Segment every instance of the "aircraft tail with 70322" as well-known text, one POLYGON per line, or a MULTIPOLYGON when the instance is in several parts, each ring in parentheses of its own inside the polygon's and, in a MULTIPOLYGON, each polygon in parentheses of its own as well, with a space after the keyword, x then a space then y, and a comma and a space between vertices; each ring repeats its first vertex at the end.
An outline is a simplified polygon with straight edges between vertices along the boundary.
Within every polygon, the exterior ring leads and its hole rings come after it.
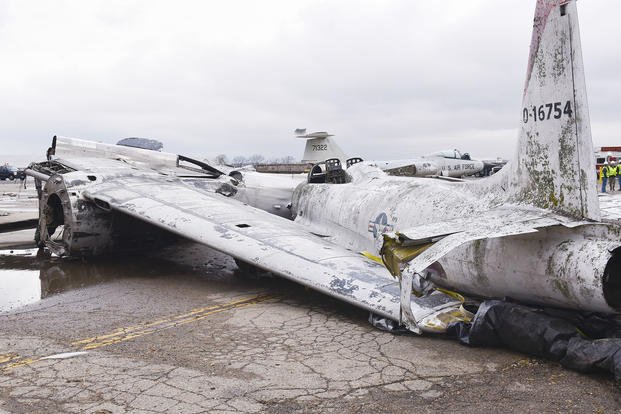
POLYGON ((348 157, 332 138, 334 136, 324 131, 310 133, 306 133, 306 129, 296 129, 295 131, 297 139, 298 138, 306 139, 305 149, 302 160, 303 163, 313 163, 313 164, 333 158, 339 159, 344 166, 348 157))

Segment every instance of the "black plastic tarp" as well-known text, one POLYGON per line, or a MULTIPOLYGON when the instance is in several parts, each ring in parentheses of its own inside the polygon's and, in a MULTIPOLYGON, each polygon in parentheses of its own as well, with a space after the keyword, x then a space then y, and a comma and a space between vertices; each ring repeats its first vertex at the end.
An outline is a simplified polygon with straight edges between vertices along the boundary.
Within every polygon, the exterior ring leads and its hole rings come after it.
POLYGON ((557 361, 568 368, 583 372, 605 371, 613 374, 616 380, 621 380, 621 322, 618 316, 607 316, 596 314, 582 314, 578 312, 544 308, 535 308, 505 301, 491 300, 482 303, 471 323, 454 323, 449 326, 448 334, 458 339, 461 343, 471 346, 502 346, 524 353, 557 361))

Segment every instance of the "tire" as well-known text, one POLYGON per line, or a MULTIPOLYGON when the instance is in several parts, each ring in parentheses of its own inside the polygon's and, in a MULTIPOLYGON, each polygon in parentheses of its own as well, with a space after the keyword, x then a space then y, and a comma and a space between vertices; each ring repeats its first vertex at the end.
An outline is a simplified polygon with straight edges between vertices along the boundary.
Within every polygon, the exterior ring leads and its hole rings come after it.
POLYGON ((15 176, 13 175, 11 175, 8 177, 10 181, 13 181, 15 178, 15 176))

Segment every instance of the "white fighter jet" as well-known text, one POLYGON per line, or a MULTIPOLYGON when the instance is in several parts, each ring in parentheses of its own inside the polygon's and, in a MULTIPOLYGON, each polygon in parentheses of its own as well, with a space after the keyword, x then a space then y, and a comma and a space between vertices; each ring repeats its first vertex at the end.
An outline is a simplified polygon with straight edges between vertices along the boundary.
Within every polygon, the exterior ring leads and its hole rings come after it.
MULTIPOLYGON (((484 165, 483 161, 472 160, 467 152, 463 154, 456 150, 445 150, 422 156, 409 159, 393 160, 384 161, 380 160, 364 161, 365 164, 380 168, 390 175, 419 177, 436 176, 452 177, 457 178, 477 174, 484 170, 484 165)), ((304 163, 318 164, 328 159, 339 159, 342 165, 346 165, 347 156, 334 140, 332 135, 322 131, 320 132, 306 133, 306 129, 295 129, 297 138, 307 139, 302 161, 304 163)))
POLYGON ((575 0, 538 0, 521 112, 515 116, 521 127, 515 156, 499 173, 482 180, 461 182, 388 176, 382 169, 349 159, 346 170, 338 159, 329 160, 294 191, 292 206, 295 221, 273 215, 235 199, 242 190, 234 180, 184 156, 57 138, 48 152, 51 160, 31 166, 28 171, 40 185, 39 243, 60 255, 89 255, 125 249, 125 245, 147 247, 150 240, 157 240, 156 230, 205 244, 255 266, 300 283, 400 323, 415 332, 442 332, 448 322, 470 317, 461 305, 463 294, 484 297, 511 297, 523 302, 591 311, 614 313, 621 309, 621 231, 619 211, 600 212, 596 189, 593 154, 576 5, 575 0))

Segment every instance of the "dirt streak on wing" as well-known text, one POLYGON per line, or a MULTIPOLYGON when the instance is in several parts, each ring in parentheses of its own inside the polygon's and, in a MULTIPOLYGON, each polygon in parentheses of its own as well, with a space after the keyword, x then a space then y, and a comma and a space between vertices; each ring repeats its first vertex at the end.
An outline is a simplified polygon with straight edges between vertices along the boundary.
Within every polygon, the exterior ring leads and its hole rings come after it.
MULTIPOLYGON (((70 344, 74 347, 77 347, 83 351, 95 349, 126 341, 163 330, 201 320, 211 315, 229 310, 241 308, 257 304, 268 300, 277 298, 277 295, 261 294, 251 297, 232 301, 227 303, 194 309, 186 313, 179 315, 175 315, 152 322, 144 324, 121 328, 110 333, 76 341, 70 344)), ((0 370, 4 371, 15 368, 28 365, 41 360, 43 357, 34 356, 32 357, 23 357, 13 353, 7 354, 0 354, 0 370)))

